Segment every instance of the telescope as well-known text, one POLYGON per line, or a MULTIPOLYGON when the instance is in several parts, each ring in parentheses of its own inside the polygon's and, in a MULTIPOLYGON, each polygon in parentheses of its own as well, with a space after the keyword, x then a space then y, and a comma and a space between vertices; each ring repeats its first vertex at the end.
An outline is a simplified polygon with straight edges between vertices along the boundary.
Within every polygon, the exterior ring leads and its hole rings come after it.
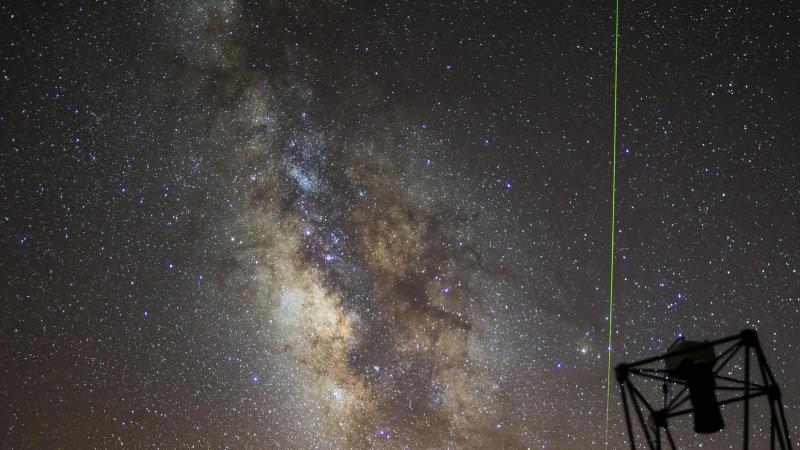
POLYGON ((674 434, 669 425, 670 419, 691 414, 695 433, 706 435, 718 433, 726 427, 722 406, 739 403, 743 409, 742 434, 742 449, 749 450, 751 437, 768 438, 763 436, 751 436, 751 401, 766 397, 769 409, 769 426, 758 427, 762 434, 769 429, 769 449, 792 450, 779 387, 763 353, 755 331, 748 329, 736 335, 712 341, 687 341, 681 336, 664 354, 634 362, 619 364, 616 368, 631 450, 637 450, 636 437, 644 440, 649 450, 661 450, 663 444, 674 450, 678 449, 674 434), (648 383, 660 383, 662 396, 658 399, 649 398, 643 386, 648 383))

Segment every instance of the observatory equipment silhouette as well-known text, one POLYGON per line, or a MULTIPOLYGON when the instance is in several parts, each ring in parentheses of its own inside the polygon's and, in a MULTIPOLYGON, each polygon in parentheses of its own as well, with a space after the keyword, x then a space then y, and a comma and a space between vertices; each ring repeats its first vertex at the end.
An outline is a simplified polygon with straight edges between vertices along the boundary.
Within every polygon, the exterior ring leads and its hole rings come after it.
POLYGON ((687 341, 681 336, 664 354, 635 362, 619 364, 616 368, 631 450, 637 450, 634 428, 638 424, 639 438, 646 441, 646 446, 640 447, 655 450, 666 448, 677 450, 675 437, 669 427, 669 419, 692 414, 694 432, 702 434, 718 433, 726 426, 723 416, 723 405, 739 403, 743 409, 742 431, 743 449, 750 450, 752 401, 760 397, 767 397, 769 409, 769 449, 792 450, 779 387, 762 351, 756 332, 748 329, 736 335, 709 342, 687 341), (650 400, 653 396, 653 383, 661 383, 661 398, 650 400), (649 391, 642 388, 649 383, 649 391))

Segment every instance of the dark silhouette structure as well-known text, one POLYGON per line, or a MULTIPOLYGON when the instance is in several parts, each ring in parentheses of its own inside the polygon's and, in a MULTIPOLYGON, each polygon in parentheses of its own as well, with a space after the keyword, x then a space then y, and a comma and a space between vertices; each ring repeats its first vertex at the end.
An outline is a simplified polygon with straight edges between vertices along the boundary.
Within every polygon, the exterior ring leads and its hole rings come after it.
POLYGON ((693 415, 695 432, 704 434, 715 433, 725 428, 721 407, 727 404, 743 402, 743 450, 749 450, 751 426, 751 400, 765 396, 769 403, 770 418, 769 435, 770 449, 792 450, 779 387, 769 367, 754 330, 747 329, 736 335, 709 342, 686 341, 681 336, 664 354, 632 363, 621 363, 615 369, 620 388, 631 449, 636 450, 634 420, 639 426, 650 450, 662 450, 665 437, 670 449, 677 450, 673 434, 668 426, 669 419, 689 414, 693 415), (659 399, 650 401, 634 380, 641 383, 661 383, 663 402, 661 407, 656 406, 659 399), (750 366, 755 356, 755 367, 750 366))

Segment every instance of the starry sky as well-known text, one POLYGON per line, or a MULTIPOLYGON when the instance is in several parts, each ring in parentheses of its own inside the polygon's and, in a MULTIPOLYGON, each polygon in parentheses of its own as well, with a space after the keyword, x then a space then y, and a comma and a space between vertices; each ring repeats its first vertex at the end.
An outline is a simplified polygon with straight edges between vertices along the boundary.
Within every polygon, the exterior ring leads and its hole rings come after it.
MULTIPOLYGON (((0 2, 2 64, 0 68, 0 248, 0 440, 4 448, 265 449, 585 449, 605 447, 613 166, 614 2, 526 1, 386 2, 348 1, 147 0, 0 2)), ((678 335, 712 339, 755 328, 781 387, 793 440, 800 439, 800 360, 796 355, 800 341, 800 126, 800 13, 792 1, 643 2, 620 4, 613 364, 663 353, 678 335)), ((627 446, 619 393, 613 385, 608 448, 627 446)), ((741 435, 681 436, 688 448, 729 448, 741 435)))

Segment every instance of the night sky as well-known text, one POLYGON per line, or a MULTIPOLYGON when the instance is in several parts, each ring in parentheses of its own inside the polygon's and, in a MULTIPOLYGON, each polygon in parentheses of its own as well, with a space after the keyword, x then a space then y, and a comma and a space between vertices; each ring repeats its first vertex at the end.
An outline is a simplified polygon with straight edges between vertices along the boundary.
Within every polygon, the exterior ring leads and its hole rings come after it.
MULTIPOLYGON (((422 2, 199 0, 0 2, 0 269, 0 447, 11 449, 311 449, 589 449, 605 447, 609 294, 611 265, 614 73, 614 2, 422 2)), ((800 10, 795 2, 663 2, 622 0, 620 21, 613 364, 663 353, 680 333, 694 339, 712 339, 755 328, 782 390, 792 438, 800 441, 800 243, 800 10)), ((728 448, 742 439, 735 423, 729 432, 699 437, 678 431, 686 448, 728 448)), ((612 387, 609 449, 628 445, 616 382, 612 387)), ((763 416, 753 430, 769 430, 763 416)))

